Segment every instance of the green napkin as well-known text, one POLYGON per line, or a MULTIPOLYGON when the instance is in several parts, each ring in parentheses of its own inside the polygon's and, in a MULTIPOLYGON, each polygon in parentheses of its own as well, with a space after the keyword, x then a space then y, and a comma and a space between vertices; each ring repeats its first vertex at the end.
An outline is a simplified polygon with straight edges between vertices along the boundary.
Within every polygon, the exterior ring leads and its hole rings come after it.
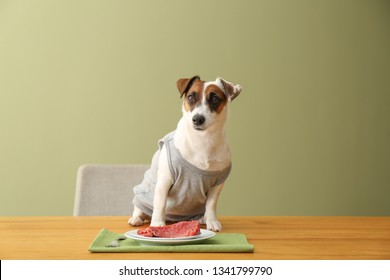
POLYGON ((248 242, 245 236, 246 235, 233 233, 218 233, 213 237, 196 244, 180 245, 171 245, 149 246, 142 245, 135 240, 129 238, 120 242, 120 247, 110 248, 105 247, 105 245, 110 244, 112 240, 122 235, 110 231, 104 228, 103 228, 89 247, 89 252, 168 252, 221 252, 250 253, 254 251, 254 246, 248 242))

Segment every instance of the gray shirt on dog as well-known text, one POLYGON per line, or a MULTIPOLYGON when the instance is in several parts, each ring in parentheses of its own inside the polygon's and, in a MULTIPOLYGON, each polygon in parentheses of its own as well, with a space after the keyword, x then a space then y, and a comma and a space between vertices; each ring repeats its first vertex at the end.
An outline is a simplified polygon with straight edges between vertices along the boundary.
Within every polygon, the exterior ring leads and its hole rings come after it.
POLYGON ((134 187, 134 198, 133 203, 147 215, 152 216, 154 191, 157 179, 158 162, 161 149, 165 145, 167 153, 168 163, 174 182, 169 191, 168 196, 166 210, 166 220, 173 222, 188 220, 196 220, 202 218, 205 212, 205 208, 207 196, 209 189, 222 183, 226 180, 231 170, 231 163, 227 169, 220 171, 207 171, 200 169, 193 165, 183 158, 179 151, 175 146, 173 141, 175 130, 165 136, 163 139, 159 140, 159 148, 153 157, 151 167, 145 174, 142 183, 134 187))

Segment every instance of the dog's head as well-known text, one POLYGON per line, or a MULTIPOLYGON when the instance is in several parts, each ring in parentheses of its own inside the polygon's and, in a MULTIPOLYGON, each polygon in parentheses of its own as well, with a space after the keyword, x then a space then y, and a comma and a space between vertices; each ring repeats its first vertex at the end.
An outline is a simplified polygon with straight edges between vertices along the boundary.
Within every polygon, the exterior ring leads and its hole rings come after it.
POLYGON ((221 78, 218 78, 214 81, 202 81, 198 75, 191 78, 185 78, 177 80, 177 87, 180 93, 181 99, 184 95, 183 108, 183 114, 187 121, 192 124, 194 129, 198 131, 204 131, 216 125, 223 125, 226 119, 228 103, 237 97, 241 91, 241 85, 231 83, 221 78))

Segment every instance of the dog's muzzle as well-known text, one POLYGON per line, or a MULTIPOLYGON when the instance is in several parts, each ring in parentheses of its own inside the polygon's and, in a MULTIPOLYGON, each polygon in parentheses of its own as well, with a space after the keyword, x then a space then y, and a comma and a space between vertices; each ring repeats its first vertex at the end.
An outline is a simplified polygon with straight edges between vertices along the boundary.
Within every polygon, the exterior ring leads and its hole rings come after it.
POLYGON ((203 126, 206 120, 206 119, 203 115, 199 114, 197 114, 193 116, 192 121, 195 129, 198 130, 204 130, 204 127, 203 126))

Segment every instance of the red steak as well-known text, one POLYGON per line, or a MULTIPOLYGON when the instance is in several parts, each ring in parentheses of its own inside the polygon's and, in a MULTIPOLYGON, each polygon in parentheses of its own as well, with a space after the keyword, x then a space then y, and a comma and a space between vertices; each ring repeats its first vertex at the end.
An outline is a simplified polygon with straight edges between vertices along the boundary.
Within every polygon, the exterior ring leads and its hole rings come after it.
POLYGON ((136 234, 142 235, 148 237, 157 237, 170 238, 185 237, 197 235, 200 233, 200 225, 199 221, 185 221, 179 222, 171 225, 163 226, 151 226, 147 228, 138 230, 136 234))
POLYGON ((150 231, 150 227, 142 229, 139 229, 137 232, 137 234, 147 237, 153 237, 153 234, 151 230, 150 231))

